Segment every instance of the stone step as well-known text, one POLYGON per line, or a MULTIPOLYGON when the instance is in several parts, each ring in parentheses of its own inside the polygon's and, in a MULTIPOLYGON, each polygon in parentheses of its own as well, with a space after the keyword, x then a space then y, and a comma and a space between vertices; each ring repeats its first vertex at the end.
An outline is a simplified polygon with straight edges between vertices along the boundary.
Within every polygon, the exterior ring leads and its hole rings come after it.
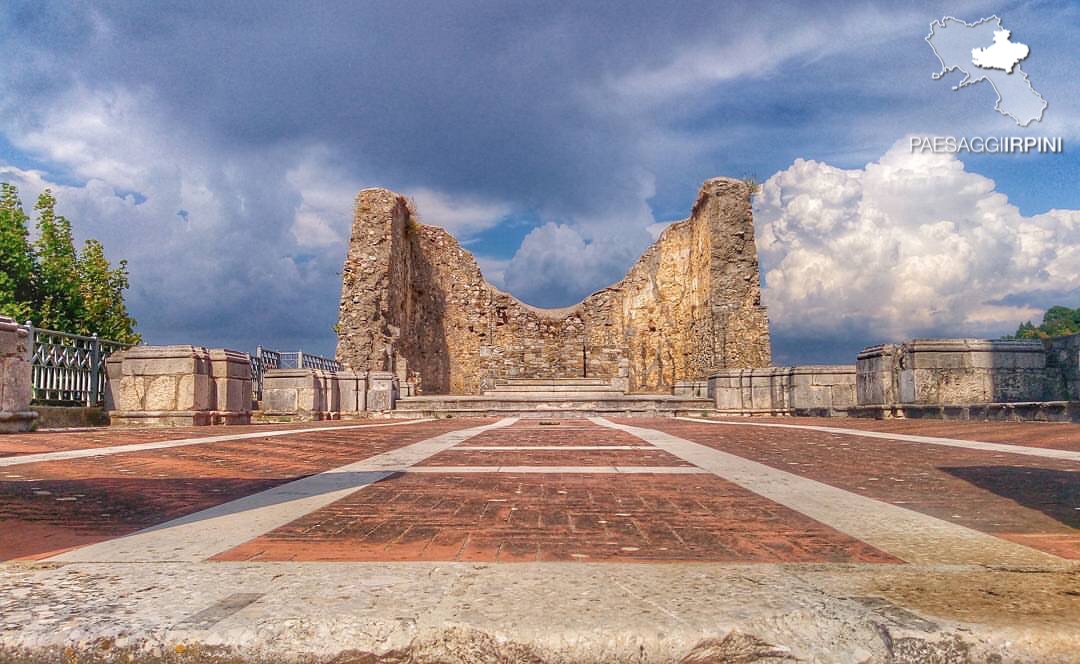
POLYGON ((622 395, 597 398, 584 398, 578 395, 564 396, 554 399, 519 396, 502 397, 441 395, 434 396, 407 397, 398 400, 394 413, 399 416, 415 416, 420 415, 429 417, 466 416, 499 416, 576 417, 589 416, 655 415, 712 414, 716 407, 711 400, 662 395, 622 395))
POLYGON ((561 389, 582 386, 602 387, 610 385, 610 379, 601 377, 572 377, 568 378, 496 378, 495 383, 496 388, 528 387, 548 387, 561 389))
POLYGON ((604 408, 582 409, 525 410, 518 408, 461 408, 440 410, 396 410, 388 412, 380 417, 405 419, 414 418, 431 418, 500 417, 519 417, 523 419, 577 419, 593 417, 711 417, 716 415, 716 411, 711 409, 688 409, 654 410, 639 408, 604 408))
POLYGON ((547 390, 534 387, 530 389, 521 389, 505 390, 501 388, 485 391, 482 396, 492 398, 516 398, 520 397, 538 399, 591 399, 616 398, 625 394, 622 390, 612 388, 604 389, 598 389, 594 387, 585 387, 575 390, 547 390))

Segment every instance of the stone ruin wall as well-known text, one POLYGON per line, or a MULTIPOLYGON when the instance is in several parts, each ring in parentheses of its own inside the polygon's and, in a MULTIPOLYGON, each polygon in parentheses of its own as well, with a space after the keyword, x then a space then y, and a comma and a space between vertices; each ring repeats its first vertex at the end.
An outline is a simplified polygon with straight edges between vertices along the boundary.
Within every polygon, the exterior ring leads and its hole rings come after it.
POLYGON ((749 193, 744 182, 719 177, 705 182, 689 219, 671 225, 619 282, 593 294, 574 307, 539 310, 488 284, 473 257, 446 230, 417 223, 404 198, 386 189, 367 189, 358 193, 350 245, 344 266, 337 358, 355 369, 390 370, 418 382, 422 393, 477 394, 492 387, 496 378, 515 377, 543 378, 598 377, 608 379, 624 376, 631 392, 669 392, 676 381, 702 379, 717 368, 769 366, 770 352, 766 311, 762 308, 749 193))

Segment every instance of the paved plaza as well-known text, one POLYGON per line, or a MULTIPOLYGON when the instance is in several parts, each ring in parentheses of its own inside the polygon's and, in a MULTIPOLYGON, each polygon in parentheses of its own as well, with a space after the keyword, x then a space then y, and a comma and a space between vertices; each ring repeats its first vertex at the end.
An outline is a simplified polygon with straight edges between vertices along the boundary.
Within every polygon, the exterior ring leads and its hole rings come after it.
POLYGON ((32 433, 0 437, 0 661, 649 661, 1078 661, 1080 637, 1080 424, 798 418, 705 420, 687 418, 475 419, 337 421, 248 426, 32 433))

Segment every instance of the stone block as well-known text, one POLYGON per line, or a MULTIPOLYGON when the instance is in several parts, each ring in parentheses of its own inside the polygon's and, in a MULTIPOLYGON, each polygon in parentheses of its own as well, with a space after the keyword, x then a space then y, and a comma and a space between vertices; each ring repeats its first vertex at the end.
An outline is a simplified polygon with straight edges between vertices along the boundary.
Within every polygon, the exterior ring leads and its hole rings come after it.
POLYGON ((991 403, 1055 400, 1066 392, 1059 369, 1053 365, 1042 343, 1033 341, 958 339, 927 340, 922 339, 895 345, 890 344, 866 349, 858 356, 857 403, 861 405, 927 404, 952 407, 991 403))
POLYGON ((389 372, 377 371, 370 371, 368 375, 367 409, 372 412, 388 411, 393 409, 397 398, 397 379, 395 375, 389 372))
POLYGON ((117 410, 116 402, 119 388, 122 378, 122 368, 123 356, 119 353, 114 353, 105 358, 105 364, 106 380, 104 392, 105 411, 117 410))
POLYGON ((139 346, 112 354, 106 361, 107 384, 106 399, 111 421, 118 425, 156 425, 234 424, 250 422, 251 396, 250 363, 247 354, 225 349, 208 349, 187 345, 168 346, 139 346))
POLYGON ((28 329, 8 317, 0 317, 0 378, 0 432, 12 432, 27 431, 33 427, 38 414, 30 410, 30 402, 32 398, 32 370, 29 347, 30 343, 28 329))
POLYGON ((263 411, 269 414, 293 414, 299 412, 299 407, 298 394, 296 389, 283 389, 267 388, 264 382, 262 405, 263 411))
POLYGON ((148 375, 138 374, 134 376, 145 386, 142 400, 137 410, 167 411, 174 410, 192 410, 195 398, 195 374, 169 375, 148 375), (181 389, 186 392, 187 398, 183 400, 182 407, 179 402, 178 393, 181 389), (177 385, 183 383, 182 387, 177 385))
POLYGON ((308 368, 300 369, 273 369, 266 372, 263 381, 263 410, 266 414, 289 416, 303 420, 336 419, 339 415, 339 388, 336 373, 308 368))
MULTIPOLYGON (((362 379, 358 373, 350 369, 344 369, 335 373, 339 394, 339 410, 342 417, 353 415, 363 412, 364 406, 360 401, 366 401, 366 395, 362 400, 359 384, 362 379)), ((366 377, 364 382, 366 390, 366 377)))

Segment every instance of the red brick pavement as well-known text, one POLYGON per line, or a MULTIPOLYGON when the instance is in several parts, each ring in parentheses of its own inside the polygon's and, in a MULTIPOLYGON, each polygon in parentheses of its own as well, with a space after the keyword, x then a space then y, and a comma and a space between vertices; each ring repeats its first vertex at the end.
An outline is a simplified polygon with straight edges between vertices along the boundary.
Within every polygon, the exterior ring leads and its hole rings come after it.
POLYGON ((122 535, 281 484, 444 433, 477 425, 479 420, 445 420, 405 426, 320 432, 204 444, 79 459, 33 463, 0 468, 0 560, 28 557, 45 557, 61 550, 122 535))
POLYGON ((879 420, 859 418, 755 418, 751 421, 834 427, 893 433, 951 438, 1080 451, 1080 424, 1052 422, 996 422, 974 421, 949 421, 922 419, 901 419, 879 420))
POLYGON ((662 466, 690 466, 693 465, 654 447, 649 446, 634 450, 522 450, 518 451, 500 450, 476 451, 451 449, 435 455, 417 465, 422 466, 662 466))
POLYGON ((218 556, 216 560, 387 561, 397 560, 522 561, 678 561, 767 562, 901 562, 872 547, 730 483, 710 475, 406 474, 389 478, 218 556))
POLYGON ((361 421, 339 421, 329 421, 227 426, 213 426, 129 429, 117 428, 102 428, 85 431, 49 431, 0 435, 0 457, 106 447, 197 437, 207 437, 251 433, 256 432, 331 427, 366 423, 361 421))
POLYGON ((694 423, 668 419, 622 419, 623 424, 652 428, 876 499, 898 505, 1072 559, 1080 559, 1080 473, 1080 463, 1015 454, 1006 454, 927 444, 883 440, 803 430, 694 423))
POLYGON ((544 446, 561 445, 584 446, 613 445, 649 446, 644 441, 629 434, 596 425, 586 420, 569 419, 565 420, 543 420, 523 419, 510 426, 483 433, 469 440, 467 446, 544 446), (559 424, 545 424, 541 422, 559 422, 559 424))

